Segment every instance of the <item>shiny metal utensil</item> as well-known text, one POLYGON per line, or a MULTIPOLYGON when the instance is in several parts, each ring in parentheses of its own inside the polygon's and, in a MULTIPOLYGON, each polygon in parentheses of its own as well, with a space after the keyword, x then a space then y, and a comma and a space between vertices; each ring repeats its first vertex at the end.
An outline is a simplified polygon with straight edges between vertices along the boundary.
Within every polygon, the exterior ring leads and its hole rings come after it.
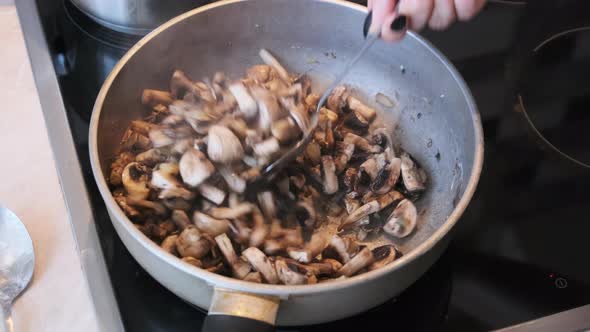
POLYGON ((249 189, 259 187, 256 185, 270 180, 282 169, 295 159, 298 155, 302 154, 305 148, 310 142, 313 137, 313 133, 318 125, 319 119, 319 113, 333 89, 339 85, 353 67, 379 38, 379 34, 368 34, 361 48, 351 60, 346 65, 342 71, 338 74, 336 78, 326 90, 319 100, 316 111, 311 117, 309 129, 303 134, 303 138, 292 148, 276 160, 264 168, 259 177, 253 181, 254 185, 251 185, 249 189))
POLYGON ((16 215, 10 210, 0 206, 0 314, 0 318, 3 322, 0 326, 0 332, 13 332, 14 328, 11 316, 11 307, 14 300, 27 286, 32 278, 35 260, 33 247, 31 239, 24 225, 16 215))

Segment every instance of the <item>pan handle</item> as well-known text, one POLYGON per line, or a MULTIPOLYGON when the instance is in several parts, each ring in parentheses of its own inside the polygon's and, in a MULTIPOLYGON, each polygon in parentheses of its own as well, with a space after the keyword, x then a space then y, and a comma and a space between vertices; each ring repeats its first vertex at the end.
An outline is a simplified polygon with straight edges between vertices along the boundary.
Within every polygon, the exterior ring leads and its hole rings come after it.
POLYGON ((225 289, 215 288, 208 314, 205 320, 202 331, 207 332, 236 332, 241 331, 264 332, 271 332, 275 330, 275 321, 279 305, 279 299, 274 297, 261 296, 248 293, 233 291, 225 289))

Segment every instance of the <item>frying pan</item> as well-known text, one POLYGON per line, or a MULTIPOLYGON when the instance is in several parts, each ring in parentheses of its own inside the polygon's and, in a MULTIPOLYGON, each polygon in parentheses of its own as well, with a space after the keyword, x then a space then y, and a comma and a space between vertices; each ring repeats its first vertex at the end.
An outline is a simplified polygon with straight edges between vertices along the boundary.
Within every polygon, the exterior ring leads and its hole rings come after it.
POLYGON ((209 311, 204 329, 211 331, 250 330, 271 330, 275 324, 285 326, 315 324, 339 319, 356 314, 378 305, 397 295, 419 278, 437 259, 448 245, 453 228, 475 191, 483 161, 483 137, 479 114, 469 90, 453 66, 433 47, 418 35, 409 33, 403 42, 394 45, 378 41, 349 74, 346 82, 354 88, 371 104, 379 109, 396 142, 416 158, 429 175, 428 191, 416 204, 420 215, 414 235, 401 241, 383 237, 380 241, 392 242, 404 253, 402 257, 383 268, 342 280, 311 285, 289 286, 251 283, 211 273, 189 265, 162 250, 135 227, 115 202, 107 184, 106 177, 122 136, 130 121, 147 115, 139 100, 144 88, 167 89, 172 72, 180 68, 191 77, 206 77, 221 69, 232 77, 241 77, 247 67, 262 62, 258 57, 259 48, 270 49, 291 72, 305 73, 312 78, 314 91, 321 92, 361 46, 363 21, 367 13, 365 7, 337 0, 231 0, 218 2, 180 15, 154 30, 126 53, 106 80, 95 103, 90 126, 90 155, 94 176, 115 228, 126 247, 143 268, 162 284, 185 301, 209 311), (374 102, 376 93, 382 93, 394 101, 395 107, 384 108, 374 102))

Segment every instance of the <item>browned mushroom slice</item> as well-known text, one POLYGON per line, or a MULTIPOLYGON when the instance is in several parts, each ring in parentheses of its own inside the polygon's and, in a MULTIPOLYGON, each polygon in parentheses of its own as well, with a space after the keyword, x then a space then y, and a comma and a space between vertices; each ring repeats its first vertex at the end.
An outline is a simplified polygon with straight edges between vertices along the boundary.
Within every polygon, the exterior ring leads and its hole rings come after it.
POLYGON ((242 255, 250 264, 254 269, 262 274, 263 278, 267 283, 272 284, 277 284, 279 280, 276 272, 275 268, 272 263, 264 253, 255 247, 250 247, 243 251, 242 255))
POLYGON ((218 247, 232 271, 233 276, 239 279, 243 279, 247 276, 251 269, 249 265, 245 262, 240 259, 237 255, 230 240, 225 233, 215 236, 215 242, 217 243, 218 247))
POLYGON ((279 279, 283 284, 288 285, 298 285, 307 284, 308 278, 305 273, 305 271, 298 269, 296 265, 287 263, 286 261, 278 259, 275 263, 276 271, 279 279))
POLYGON ((336 175, 334 162, 331 156, 322 156, 323 183, 324 187, 324 192, 330 195, 336 193, 338 190, 338 179, 336 175))
POLYGON ((313 110, 317 109, 317 105, 320 99, 320 96, 317 95, 312 93, 313 94, 308 94, 305 98, 305 103, 309 108, 313 110))
POLYGON ((181 260, 193 266, 200 268, 204 265, 202 263, 200 260, 190 256, 185 256, 187 257, 183 257, 181 260))
POLYGON ((163 250, 171 254, 176 255, 177 255, 176 244, 176 240, 177 242, 178 235, 170 235, 164 239, 160 246, 163 250))
POLYGON ((171 219, 180 230, 183 230, 188 227, 192 225, 192 224, 186 212, 182 210, 173 210, 171 215, 171 219))
POLYGON ((361 206, 352 212, 342 223, 339 227, 341 229, 345 228, 374 213, 380 211, 394 202, 403 199, 403 195, 396 191, 392 191, 384 195, 380 196, 373 200, 361 206))
POLYGON ((269 91, 260 87, 252 87, 251 91, 252 95, 257 102, 258 108, 258 124, 260 129, 265 133, 269 131, 273 123, 278 120, 283 118, 288 115, 286 111, 281 108, 275 96, 269 91))
POLYGON ((157 166, 152 173, 151 185, 156 188, 161 190, 161 191, 157 198, 163 199, 174 198, 181 198, 187 200, 194 198, 194 194, 182 186, 178 180, 177 177, 179 170, 178 164, 174 163, 162 163, 157 166))
POLYGON ((425 185, 426 177, 425 173, 420 169, 412 159, 409 154, 403 152, 401 155, 401 173, 403 182, 406 189, 411 193, 422 191, 425 189, 425 185))
POLYGON ((297 174, 296 174, 289 176, 289 180, 290 182, 293 186, 294 187, 300 190, 303 188, 306 182, 305 174, 299 173, 297 174))
POLYGON ((374 193, 379 195, 384 194, 392 190, 394 186, 398 180, 400 174, 401 168, 401 158, 393 158, 389 164, 381 169, 371 183, 370 188, 374 193))
POLYGON ((302 263, 309 263, 316 257, 326 248, 329 243, 328 235, 324 232, 315 232, 312 236, 309 242, 302 248, 292 248, 288 249, 288 253, 290 257, 302 263))
POLYGON ((262 277, 261 273, 256 271, 256 272, 249 272, 243 280, 246 281, 258 283, 262 283, 262 277))
POLYGON ((119 191, 115 191, 113 194, 114 199, 123 211, 127 217, 131 219, 138 218, 136 217, 140 216, 140 212, 136 209, 130 205, 128 203, 123 191, 121 190, 119 191))
POLYGON ((309 161, 311 165, 316 165, 320 163, 321 161, 321 149, 319 145, 319 144, 314 141, 311 141, 307 146, 304 153, 305 158, 309 161))
POLYGON ((166 215, 168 211, 164 205, 158 202, 156 202, 144 199, 138 199, 131 196, 127 198, 127 203, 135 207, 139 207, 153 211, 156 214, 161 216, 166 215))
POLYGON ((374 145, 372 144, 366 139, 353 133, 348 132, 345 136, 343 140, 344 143, 351 143, 355 145, 355 147, 363 151, 371 153, 379 153, 383 150, 382 149, 379 145, 374 145))
POLYGON ((163 147, 171 145, 175 143, 175 139, 166 135, 166 134, 162 128, 158 128, 151 130, 149 133, 149 139, 155 148, 163 147))
POLYGON ((124 169, 122 175, 122 182, 125 189, 129 198, 133 198, 137 200, 142 200, 147 198, 149 194, 150 190, 148 186, 149 177, 148 173, 149 169, 147 167, 136 162, 130 162, 124 169))
POLYGON ((136 161, 148 166, 152 167, 159 163, 167 161, 170 156, 169 152, 162 149, 153 148, 138 154, 136 158, 136 161))
POLYGON ((200 231, 210 235, 214 237, 223 233, 226 233, 229 229, 229 221, 224 219, 217 219, 205 214, 198 211, 195 211, 193 215, 193 222, 200 231))
MULTIPOLYGON (((305 108, 303 104, 285 103, 282 105, 288 109, 290 115, 294 120, 303 133, 306 133, 310 128, 311 124, 309 114, 305 108)), ((283 100, 285 99, 280 99, 283 100)))
POLYGON ((354 112, 348 113, 344 119, 344 123, 351 128, 364 132, 366 131, 370 124, 370 122, 366 119, 365 119, 363 115, 358 112, 352 111, 354 112))
POLYGON ((257 115, 258 111, 258 107, 256 102, 250 94, 245 86, 240 82, 235 82, 237 83, 230 84, 228 88, 231 93, 234 97, 238 105, 240 111, 246 119, 252 119, 257 115))
POLYGON ((214 207, 207 211, 207 214, 214 218, 219 219, 235 219, 243 216, 252 212, 253 208, 253 205, 248 203, 239 203, 238 205, 231 207, 214 207))
POLYGON ((241 160, 244 154, 244 151, 239 139, 235 136, 233 132, 225 127, 214 125, 209 128, 207 150, 207 154, 212 161, 222 163, 229 163, 241 160))
POLYGON ((111 172, 109 178, 109 183, 114 186, 120 185, 122 182, 122 174, 125 168, 125 166, 134 161, 135 157, 132 153, 128 152, 122 152, 117 158, 111 165, 111 172))
POLYGON ((358 183, 359 179, 359 174, 358 169, 354 167, 349 167, 351 168, 347 168, 342 178, 342 181, 345 187, 347 192, 351 192, 356 190, 357 188, 358 183))
POLYGON ((265 254, 273 256, 279 254, 285 250, 287 246, 282 242, 280 240, 274 239, 268 239, 264 241, 263 250, 265 254))
POLYGON ((170 83, 170 91, 174 97, 179 98, 187 92, 192 94, 194 89, 195 89, 194 82, 187 77, 184 72, 179 70, 175 70, 172 76, 170 83))
POLYGON ((359 166, 359 172, 365 172, 370 178, 373 182, 377 176, 382 169, 386 167, 386 162, 384 154, 377 154, 369 158, 359 166))
POLYGON ((226 192, 212 185, 207 183, 204 183, 197 187, 197 190, 203 197, 216 204, 216 205, 220 205, 225 200, 226 192))
POLYGON ((321 266, 319 265, 313 265, 317 263, 315 263, 309 264, 319 269, 319 274, 324 275, 331 275, 336 274, 342 267, 344 265, 337 260, 329 258, 325 258, 320 261, 321 266))
POLYGON ((343 108, 346 104, 346 100, 348 96, 348 92, 346 86, 336 86, 332 91, 327 100, 327 107, 331 110, 337 113, 341 113, 343 108))
POLYGON ((277 121, 272 124, 271 128, 271 132, 274 137, 282 144, 286 144, 290 142, 294 139, 298 137, 300 133, 300 128, 296 124, 292 118, 288 117, 277 121))
POLYGON ((176 247, 178 252, 181 257, 185 257, 190 256, 199 259, 204 256, 208 254, 211 249, 211 242, 205 238, 197 228, 191 226, 182 231, 179 236, 176 242, 176 247))
POLYGON ((392 245, 384 245, 373 249, 372 252, 375 261, 368 266, 368 270, 373 270, 378 269, 392 262, 396 259, 396 248, 392 245))
POLYGON ((247 77, 252 80, 259 83, 263 83, 267 82, 270 78, 271 76, 271 72, 272 68, 270 66, 266 65, 257 65, 250 67, 247 71, 247 77))
POLYGON ((262 214, 258 208, 254 208, 252 212, 253 226, 252 231, 250 235, 250 239, 249 243, 251 247, 258 247, 263 244, 265 239, 269 232, 269 228, 265 223, 264 218, 262 214))
POLYGON ((347 250, 347 242, 342 238, 338 235, 334 234, 330 240, 328 247, 326 248, 328 256, 337 257, 341 263, 346 263, 351 260, 351 256, 347 250))
POLYGON ((339 174, 346 169, 346 165, 347 166, 355 151, 355 145, 350 142, 337 142, 336 145, 337 152, 334 160, 336 168, 336 172, 339 174))
POLYGON ((307 199, 305 199, 296 203, 295 212, 295 216, 300 225, 306 229, 313 230, 316 220, 316 212, 314 207, 313 202, 307 199))
POLYGON ((389 234, 396 237, 401 238, 408 236, 415 229, 417 221, 417 211, 415 206, 410 200, 404 199, 396 207, 388 218, 386 223, 383 227, 384 231, 389 234))
POLYGON ((194 149, 190 149, 184 153, 180 159, 179 167, 183 182, 192 187, 197 187, 211 176, 215 171, 215 167, 207 158, 203 152, 194 149))
POLYGON ((265 64, 266 64, 276 71, 280 78, 286 82, 290 82, 291 80, 289 75, 287 71, 280 63, 271 53, 264 49, 259 50, 259 55, 265 64))
POLYGON ((148 106, 153 107, 159 104, 167 106, 173 102, 173 97, 169 92, 165 91, 149 89, 143 89, 141 100, 143 104, 148 106))
POLYGON ((349 277, 353 275, 362 269, 370 265, 374 260, 373 254, 370 249, 365 247, 348 262, 339 270, 339 274, 349 277))
POLYGON ((248 244, 252 230, 245 222, 239 219, 234 219, 230 225, 231 232, 230 234, 235 241, 241 244, 248 244))
POLYGON ((360 114, 361 115, 370 122, 371 122, 375 119, 376 115, 376 111, 372 108, 366 105, 357 99, 351 96, 348 96, 347 99, 348 106, 352 111, 360 114))

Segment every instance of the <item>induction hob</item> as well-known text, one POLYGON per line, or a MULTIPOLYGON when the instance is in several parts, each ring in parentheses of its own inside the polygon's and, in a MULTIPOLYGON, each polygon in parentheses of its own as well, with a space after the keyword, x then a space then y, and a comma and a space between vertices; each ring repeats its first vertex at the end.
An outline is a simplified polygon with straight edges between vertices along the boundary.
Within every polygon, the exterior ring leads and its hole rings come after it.
MULTIPOLYGON (((451 247, 425 275, 400 296, 363 314, 340 321, 316 326, 282 329, 286 331, 354 330, 447 331, 484 331, 502 328, 590 303, 590 265, 584 249, 590 229, 587 207, 590 181, 590 38, 590 16, 585 15, 583 0, 491 1, 480 16, 468 23, 459 23, 446 32, 424 31, 424 35, 455 64, 472 90, 482 117, 486 146, 484 169, 477 192, 457 227, 451 247)), ((161 286, 145 272, 129 254, 114 231, 93 179, 88 158, 88 125, 93 103, 102 83, 119 58, 140 38, 104 28, 79 11, 66 0, 40 1, 24 0, 17 3, 62 184, 79 243, 97 245, 98 251, 80 249, 100 319, 108 320, 108 331, 123 327, 128 331, 196 331, 202 325, 205 313, 186 303, 161 286), (48 58, 38 53, 42 44, 48 45, 48 58), (76 148, 68 155, 66 142, 76 148), (78 190, 86 200, 72 196, 78 190), (58 91, 50 90, 51 83, 57 83, 58 91), (81 211, 90 202, 91 211, 81 211), (114 291, 114 296, 105 295, 104 291, 114 291)))

